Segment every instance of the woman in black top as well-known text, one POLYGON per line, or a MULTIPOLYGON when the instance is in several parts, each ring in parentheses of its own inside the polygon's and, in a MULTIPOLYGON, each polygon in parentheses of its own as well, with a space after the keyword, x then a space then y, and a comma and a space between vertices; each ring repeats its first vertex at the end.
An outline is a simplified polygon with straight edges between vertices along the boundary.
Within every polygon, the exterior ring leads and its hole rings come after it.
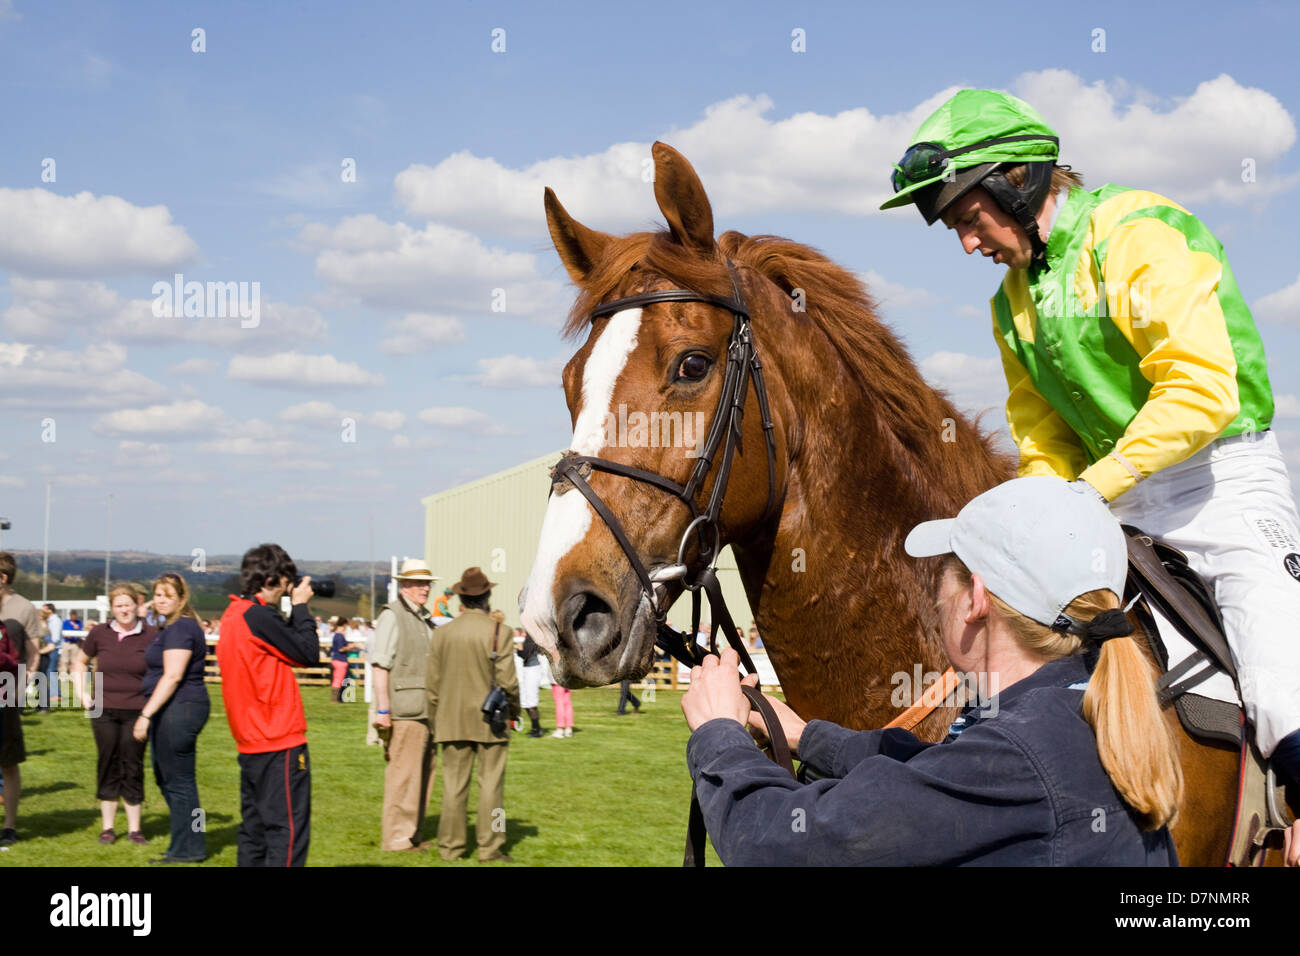
POLYGON ((155 581, 153 607, 161 619, 162 630, 145 653, 146 670, 142 689, 148 699, 135 725, 134 736, 138 740, 150 739, 156 781, 168 803, 171 826, 171 841, 165 856, 151 861, 157 863, 199 862, 206 858, 203 812, 200 808, 195 769, 197 739, 209 716, 209 698, 203 679, 207 647, 199 620, 190 606, 188 585, 179 574, 168 572, 155 581))

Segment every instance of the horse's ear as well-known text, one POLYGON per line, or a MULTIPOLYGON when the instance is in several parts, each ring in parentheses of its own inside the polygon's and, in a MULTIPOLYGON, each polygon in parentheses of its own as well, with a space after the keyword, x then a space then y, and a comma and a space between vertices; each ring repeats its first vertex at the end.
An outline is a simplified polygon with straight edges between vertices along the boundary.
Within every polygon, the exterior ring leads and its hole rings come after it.
POLYGON ((652 147, 655 169, 654 191, 659 206, 675 238, 683 245, 703 253, 711 253, 715 247, 713 216, 710 203, 700 180, 692 166, 678 151, 661 142, 655 142, 652 147))
POLYGON ((573 281, 579 285, 583 285, 597 263, 603 256, 605 249, 614 237, 585 227, 570 216, 561 204, 550 187, 545 187, 544 199, 548 228, 557 253, 573 281))

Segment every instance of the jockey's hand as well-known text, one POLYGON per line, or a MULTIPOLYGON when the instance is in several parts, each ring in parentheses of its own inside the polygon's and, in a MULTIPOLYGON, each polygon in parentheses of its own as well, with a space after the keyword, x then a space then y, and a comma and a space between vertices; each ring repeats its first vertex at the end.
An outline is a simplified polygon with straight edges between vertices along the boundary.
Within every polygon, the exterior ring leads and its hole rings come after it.
MULTIPOLYGON (((797 748, 806 724, 788 705, 770 695, 764 694, 765 699, 772 707, 778 719, 792 756, 797 756, 797 748)), ((767 729, 762 716, 757 710, 751 709, 748 722, 751 734, 760 745, 767 746, 769 742, 767 729)), ((757 673, 746 677, 741 683, 757 687, 759 679, 757 673)))
POLYGON ((1300 819, 1298 819, 1284 833, 1284 865, 1290 867, 1300 867, 1300 819))
POLYGON ((689 727, 692 732, 712 719, 723 718, 735 720, 743 726, 747 724, 751 705, 740 690, 738 653, 729 647, 719 658, 708 656, 703 664, 692 669, 690 687, 681 700, 681 705, 689 727))

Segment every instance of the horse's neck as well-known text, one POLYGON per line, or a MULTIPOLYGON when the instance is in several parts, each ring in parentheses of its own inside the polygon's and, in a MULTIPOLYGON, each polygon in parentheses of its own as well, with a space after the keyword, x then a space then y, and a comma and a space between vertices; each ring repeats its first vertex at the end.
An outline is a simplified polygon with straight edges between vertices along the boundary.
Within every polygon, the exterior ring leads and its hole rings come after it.
MULTIPOLYGON (((988 453, 972 428, 957 415, 952 425, 963 441, 942 442, 943 416, 933 421, 934 443, 926 446, 923 436, 898 436, 872 412, 881 398, 868 392, 833 355, 824 355, 816 376, 798 378, 797 369, 781 369, 789 407, 786 420, 799 422, 798 449, 792 460, 780 523, 758 542, 736 542, 733 547, 761 633, 790 704, 806 719, 823 718, 852 727, 879 727, 898 714, 900 698, 910 703, 924 688, 915 686, 918 672, 925 684, 948 666, 936 629, 937 561, 919 562, 906 556, 901 547, 908 531, 919 521, 952 514, 977 490, 948 487, 917 469, 962 469, 957 450, 986 458, 971 470, 992 474, 988 453)), ((887 383, 885 387, 929 388, 916 376, 915 381, 887 383)), ((936 410, 949 407, 936 396, 936 410)), ((945 725, 938 718, 927 727, 945 725)))

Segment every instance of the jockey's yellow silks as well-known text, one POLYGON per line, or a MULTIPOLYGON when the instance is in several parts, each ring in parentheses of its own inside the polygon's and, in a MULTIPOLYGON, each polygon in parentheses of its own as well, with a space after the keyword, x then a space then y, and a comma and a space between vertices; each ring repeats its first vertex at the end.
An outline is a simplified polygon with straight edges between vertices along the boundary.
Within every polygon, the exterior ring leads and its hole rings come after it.
POLYGON ((1174 202, 1152 192, 1107 185, 1097 191, 1071 190, 1050 231, 1046 269, 1010 269, 992 303, 993 323, 1009 387, 1007 419, 1020 453, 1019 474, 1083 478, 1111 501, 1142 479, 1199 451, 1217 438, 1269 428, 1274 410, 1262 343, 1218 240, 1200 221, 1174 202))

